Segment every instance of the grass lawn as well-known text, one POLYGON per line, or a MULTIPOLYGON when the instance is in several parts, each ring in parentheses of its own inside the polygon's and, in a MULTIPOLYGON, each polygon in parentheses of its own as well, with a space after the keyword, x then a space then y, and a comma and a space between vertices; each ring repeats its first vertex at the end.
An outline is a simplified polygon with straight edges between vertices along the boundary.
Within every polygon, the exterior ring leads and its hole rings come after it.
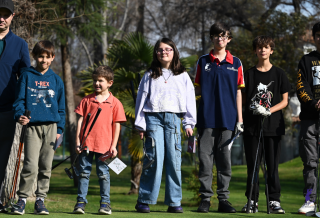
MULTIPOLYGON (((186 190, 185 178, 189 175, 193 168, 192 166, 182 166, 183 186, 183 194, 182 205, 184 210, 184 214, 172 214, 166 213, 167 207, 164 203, 164 178, 163 178, 158 200, 158 205, 150 205, 151 213, 149 214, 136 213, 134 208, 137 199, 137 195, 126 195, 130 187, 130 167, 126 168, 119 176, 110 171, 111 177, 111 196, 112 216, 117 217, 161 217, 165 215, 167 217, 175 217, 179 216, 184 217, 225 217, 229 216, 238 217, 244 217, 253 216, 260 217, 264 216, 273 217, 277 216, 294 217, 303 216, 296 213, 304 202, 304 198, 302 194, 303 183, 302 170, 302 163, 300 157, 280 165, 279 172, 282 188, 281 205, 286 211, 286 215, 266 214, 266 202, 264 192, 264 180, 261 172, 260 177, 261 185, 260 190, 259 213, 255 214, 248 214, 239 212, 234 214, 229 214, 217 213, 218 202, 216 198, 212 198, 213 205, 211 206, 210 213, 204 214, 196 213, 197 205, 190 200, 193 196, 192 192, 186 190)), ((45 203, 51 217, 77 216, 71 213, 76 202, 76 197, 77 189, 73 187, 73 181, 68 178, 63 169, 69 167, 70 163, 66 163, 61 165, 52 172, 50 190, 45 203)), ((238 212, 246 202, 245 196, 246 166, 232 166, 233 174, 230 186, 230 201, 238 212)), ((96 215, 99 208, 99 199, 100 201, 98 178, 95 173, 94 167, 89 187, 89 192, 87 198, 89 202, 86 207, 86 215, 80 215, 87 217, 96 215)), ((34 202, 28 201, 26 207, 26 213, 23 217, 29 217, 34 216, 33 211, 34 202)), ((3 217, 12 215, 0 214, 3 217)))

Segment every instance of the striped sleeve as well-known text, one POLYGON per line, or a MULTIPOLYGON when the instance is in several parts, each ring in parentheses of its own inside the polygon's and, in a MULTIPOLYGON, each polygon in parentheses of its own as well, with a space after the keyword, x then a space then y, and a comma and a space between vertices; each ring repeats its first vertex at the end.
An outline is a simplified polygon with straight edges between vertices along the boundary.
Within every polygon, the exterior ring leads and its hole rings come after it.
POLYGON ((241 62, 239 59, 240 65, 238 69, 238 90, 240 87, 240 89, 245 87, 244 78, 243 71, 243 67, 241 62))

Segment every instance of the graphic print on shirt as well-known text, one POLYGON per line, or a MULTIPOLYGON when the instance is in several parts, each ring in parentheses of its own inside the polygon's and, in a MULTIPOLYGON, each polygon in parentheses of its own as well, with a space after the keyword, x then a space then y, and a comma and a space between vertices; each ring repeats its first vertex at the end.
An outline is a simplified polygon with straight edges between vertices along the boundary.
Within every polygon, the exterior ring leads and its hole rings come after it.
POLYGON ((271 108, 271 98, 273 97, 273 93, 270 91, 268 91, 268 87, 271 86, 274 81, 272 81, 267 85, 265 85, 260 82, 258 86, 257 87, 258 93, 254 95, 255 96, 251 99, 252 103, 250 105, 250 109, 255 110, 257 104, 262 106, 265 108, 271 108))
MULTIPOLYGON (((319 66, 314 66, 310 69, 312 69, 313 83, 314 98, 317 100, 319 100, 320 98, 320 66, 318 65, 319 66)), ((313 65, 315 64, 319 64, 319 62, 317 62, 313 61, 313 65)))
POLYGON ((51 107, 51 104, 48 104, 48 98, 52 98, 56 95, 55 94, 54 90, 50 89, 35 89, 28 87, 28 88, 32 93, 36 93, 35 94, 31 94, 31 96, 35 96, 36 98, 35 103, 32 103, 32 105, 36 105, 42 101, 40 100, 42 97, 43 102, 46 106, 47 107, 51 107))
POLYGON ((205 71, 210 71, 212 69, 208 67, 210 67, 210 63, 207 63, 205 66, 205 71))
POLYGON ((152 103, 152 107, 154 108, 154 111, 159 112, 171 111, 182 112, 186 105, 186 101, 181 95, 178 89, 178 85, 170 87, 170 88, 161 82, 158 81, 153 83, 154 88, 156 95, 154 99, 151 103, 152 103))

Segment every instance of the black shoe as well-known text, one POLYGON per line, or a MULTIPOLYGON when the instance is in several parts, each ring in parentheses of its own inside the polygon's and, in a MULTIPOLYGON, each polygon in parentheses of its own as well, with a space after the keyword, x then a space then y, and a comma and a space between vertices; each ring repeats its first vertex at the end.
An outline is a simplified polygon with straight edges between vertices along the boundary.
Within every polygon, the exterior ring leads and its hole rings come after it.
POLYGON ((208 213, 209 211, 210 205, 210 201, 207 201, 201 200, 200 204, 198 208, 197 212, 208 213))
POLYGON ((8 212, 6 207, 4 206, 2 205, 4 204, 0 204, 0 213, 7 213, 8 212))
POLYGON ((220 200, 219 203, 218 212, 231 213, 236 213, 236 210, 230 205, 232 205, 229 201, 225 200, 220 200))
POLYGON ((174 213, 183 213, 183 208, 180 206, 169 206, 167 210, 167 212, 174 213))
POLYGON ((34 210, 34 214, 41 215, 48 215, 49 213, 49 212, 46 208, 43 201, 40 199, 35 202, 34 210))
POLYGON ((74 209, 73 213, 76 214, 85 214, 85 210, 86 202, 77 202, 74 208, 74 209))

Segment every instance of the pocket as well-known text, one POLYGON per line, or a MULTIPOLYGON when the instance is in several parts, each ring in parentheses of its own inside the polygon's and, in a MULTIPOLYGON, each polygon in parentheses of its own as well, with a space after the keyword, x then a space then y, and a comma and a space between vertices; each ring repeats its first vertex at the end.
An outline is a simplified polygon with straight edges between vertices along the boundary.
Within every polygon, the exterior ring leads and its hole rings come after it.
POLYGON ((181 161, 182 163, 181 155, 182 151, 181 144, 181 135, 178 133, 173 135, 175 135, 175 149, 176 165, 176 171, 181 171, 181 161))
POLYGON ((143 165, 144 167, 150 164, 150 161, 155 160, 155 146, 156 146, 154 138, 148 134, 147 135, 145 141, 145 146, 144 150, 145 154, 144 156, 143 165))

